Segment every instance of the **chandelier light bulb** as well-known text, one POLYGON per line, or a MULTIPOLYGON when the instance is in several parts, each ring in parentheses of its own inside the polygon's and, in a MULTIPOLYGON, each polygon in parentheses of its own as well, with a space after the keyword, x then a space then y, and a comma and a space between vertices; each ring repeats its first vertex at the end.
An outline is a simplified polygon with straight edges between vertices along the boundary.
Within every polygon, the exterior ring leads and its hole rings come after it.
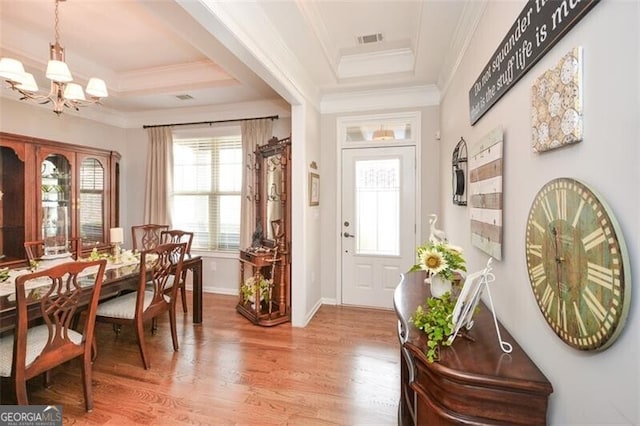
POLYGON ((46 76, 50 80, 63 83, 69 82, 73 80, 71 73, 66 63, 61 61, 55 60, 50 60, 47 67, 46 76))
POLYGON ((73 83, 68 83, 64 90, 64 97, 69 100, 74 101, 85 101, 86 99, 82 88, 79 84, 73 83))
POLYGON ((88 95, 99 98, 107 97, 108 93, 106 85, 103 79, 95 78, 90 78, 86 88, 86 91, 88 95))
POLYGON ((3 57, 4 58, 0 58, 0 76, 4 79, 14 82, 20 82, 24 81, 24 77, 25 71, 22 63, 15 59, 3 57))
POLYGON ((33 74, 25 72, 23 78, 24 76, 24 79, 21 83, 16 85, 16 88, 29 92, 37 92, 39 89, 36 82, 34 77, 33 74))

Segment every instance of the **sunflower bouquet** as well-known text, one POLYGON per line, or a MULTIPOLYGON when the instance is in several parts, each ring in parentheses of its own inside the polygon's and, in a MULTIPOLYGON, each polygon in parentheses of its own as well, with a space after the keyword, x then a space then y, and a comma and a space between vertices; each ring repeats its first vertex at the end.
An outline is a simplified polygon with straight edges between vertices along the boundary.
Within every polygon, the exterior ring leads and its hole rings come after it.
POLYGON ((458 247, 451 245, 445 241, 438 241, 436 242, 428 242, 417 248, 417 259, 418 263, 412 266, 409 272, 421 270, 426 270, 429 276, 438 275, 446 280, 453 281, 455 271, 466 271, 465 260, 462 254, 462 249, 458 247))

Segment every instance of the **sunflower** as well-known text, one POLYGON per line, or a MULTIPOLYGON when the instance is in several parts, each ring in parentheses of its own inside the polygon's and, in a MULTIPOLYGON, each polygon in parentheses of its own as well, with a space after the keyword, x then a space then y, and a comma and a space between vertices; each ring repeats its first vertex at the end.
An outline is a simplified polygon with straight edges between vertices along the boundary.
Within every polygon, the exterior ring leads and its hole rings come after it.
POLYGON ((432 250, 426 249, 420 256, 421 268, 433 274, 437 274, 447 269, 449 265, 442 254, 436 250, 432 250))

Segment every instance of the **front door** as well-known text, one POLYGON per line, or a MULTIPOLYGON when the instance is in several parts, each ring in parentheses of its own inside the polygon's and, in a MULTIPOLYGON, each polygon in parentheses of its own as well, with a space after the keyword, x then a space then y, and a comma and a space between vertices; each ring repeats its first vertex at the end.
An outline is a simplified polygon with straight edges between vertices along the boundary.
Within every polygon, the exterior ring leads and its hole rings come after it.
POLYGON ((342 221, 341 245, 342 255, 342 304, 387 308, 393 308, 393 293, 400 280, 400 275, 408 270, 415 262, 416 230, 415 211, 415 146, 396 146, 392 147, 342 149, 342 221))

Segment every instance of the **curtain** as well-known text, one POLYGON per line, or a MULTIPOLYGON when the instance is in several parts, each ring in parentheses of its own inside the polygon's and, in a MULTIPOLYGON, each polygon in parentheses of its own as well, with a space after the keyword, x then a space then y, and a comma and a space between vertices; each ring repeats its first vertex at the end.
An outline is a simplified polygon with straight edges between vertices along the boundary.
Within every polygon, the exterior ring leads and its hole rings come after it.
POLYGON ((252 235, 256 228, 256 214, 255 195, 258 190, 255 186, 255 157, 254 152, 258 146, 267 143, 272 136, 273 123, 271 119, 259 119, 257 120, 246 120, 241 123, 241 130, 242 136, 244 181, 242 186, 241 203, 240 244, 241 249, 251 246, 252 240, 252 235))
POLYGON ((172 131, 170 126, 164 126, 160 127, 154 127, 146 129, 148 134, 149 146, 146 169, 146 178, 144 208, 144 223, 149 224, 159 224, 172 226, 171 221, 171 196, 173 184, 173 144, 172 131))

